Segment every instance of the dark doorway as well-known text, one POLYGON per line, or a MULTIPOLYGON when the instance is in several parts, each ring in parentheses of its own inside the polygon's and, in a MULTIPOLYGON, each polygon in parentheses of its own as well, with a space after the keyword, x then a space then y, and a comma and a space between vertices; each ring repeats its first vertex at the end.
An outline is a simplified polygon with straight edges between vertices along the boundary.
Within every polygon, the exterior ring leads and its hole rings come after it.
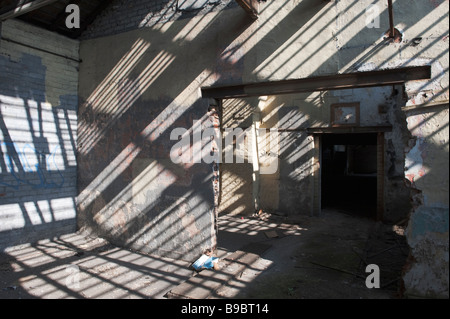
POLYGON ((351 214, 375 219, 377 210, 377 133, 364 133, 358 134, 323 134, 322 139, 321 180, 321 190, 322 208, 333 208, 351 214))

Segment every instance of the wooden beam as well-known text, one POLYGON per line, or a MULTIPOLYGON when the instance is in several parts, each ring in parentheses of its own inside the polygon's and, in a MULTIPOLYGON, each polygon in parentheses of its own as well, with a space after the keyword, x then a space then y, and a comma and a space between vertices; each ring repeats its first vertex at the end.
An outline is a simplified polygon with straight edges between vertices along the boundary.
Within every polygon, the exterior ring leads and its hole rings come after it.
POLYGON ((248 13, 251 18, 255 20, 258 19, 257 1, 255 0, 236 0, 237 3, 248 13))
POLYGON ((73 62, 81 63, 82 61, 76 58, 60 54, 35 46, 27 44, 11 39, 10 39, 0 36, 0 40, 16 44, 22 46, 32 49, 47 53, 48 54, 56 56, 70 60, 75 61, 73 62))
POLYGON ((225 99, 228 98, 240 98, 256 96, 260 96, 322 91, 357 88, 394 85, 403 83, 414 80, 423 80, 431 78, 431 66, 426 66, 406 67, 402 68, 376 71, 361 72, 322 76, 308 78, 267 82, 263 82, 229 86, 206 87, 202 89, 202 97, 207 98, 225 99))
POLYGON ((362 133, 369 133, 392 132, 392 126, 366 126, 344 127, 327 127, 307 128, 306 130, 308 134, 339 134, 362 133))
POLYGON ((411 111, 420 110, 433 107, 444 107, 449 108, 449 100, 445 100, 443 101, 433 101, 427 102, 420 104, 405 106, 401 108, 403 112, 404 111, 406 112, 411 111))
POLYGON ((57 0, 34 0, 18 6, 11 10, 4 13, 0 14, 0 21, 4 21, 8 19, 14 18, 27 13, 56 2, 57 0))

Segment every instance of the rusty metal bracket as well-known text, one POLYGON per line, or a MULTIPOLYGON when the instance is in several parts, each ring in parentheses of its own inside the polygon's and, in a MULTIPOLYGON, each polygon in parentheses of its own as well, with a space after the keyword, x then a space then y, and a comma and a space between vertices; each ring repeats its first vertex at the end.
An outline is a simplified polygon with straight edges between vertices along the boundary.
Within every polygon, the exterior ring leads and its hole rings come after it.
POLYGON ((395 34, 394 25, 393 11, 393 7, 392 0, 388 0, 388 4, 389 18, 389 22, 390 26, 389 31, 389 36, 390 38, 394 38, 395 34))
POLYGON ((400 43, 402 40, 402 35, 400 31, 394 27, 394 22, 393 7, 392 0, 388 0, 388 4, 389 22, 389 29, 385 34, 385 39, 390 41, 391 42, 396 43, 400 43))
POLYGON ((236 0, 237 3, 247 12, 250 17, 254 20, 258 19, 258 12, 257 7, 258 5, 256 0, 236 0))

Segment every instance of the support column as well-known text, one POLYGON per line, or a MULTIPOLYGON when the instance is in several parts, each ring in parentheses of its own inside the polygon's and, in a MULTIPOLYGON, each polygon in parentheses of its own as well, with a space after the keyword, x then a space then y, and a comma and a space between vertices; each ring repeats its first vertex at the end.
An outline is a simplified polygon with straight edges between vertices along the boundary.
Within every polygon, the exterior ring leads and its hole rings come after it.
MULTIPOLYGON (((220 198, 220 163, 214 161, 212 164, 212 170, 213 174, 212 181, 213 185, 214 201, 214 205, 212 214, 211 218, 212 226, 211 234, 212 242, 212 250, 215 250, 217 247, 218 225, 218 214, 220 198)), ((215 153, 220 152, 222 148, 216 143, 222 143, 221 136, 221 100, 210 99, 208 112, 209 120, 215 132, 215 136, 220 138, 215 138, 213 142, 211 151, 215 153)), ((223 154, 218 154, 219 158, 221 158, 223 154)))
POLYGON ((252 120, 253 120, 252 127, 252 162, 253 166, 252 183, 252 192, 254 207, 255 211, 259 211, 260 207, 260 201, 259 197, 260 189, 260 174, 259 151, 258 145, 259 139, 259 131, 261 120, 261 107, 263 106, 260 104, 265 102, 261 99, 258 104, 253 113, 252 120))
POLYGON ((314 181, 313 196, 314 199, 312 216, 321 216, 321 168, 320 170, 321 157, 320 136, 315 134, 314 139, 314 147, 313 170, 313 177, 314 181))
POLYGON ((384 137, 384 133, 380 131, 377 135, 377 218, 376 216, 377 221, 382 221, 384 214, 384 151, 385 147, 384 146, 385 142, 384 137))

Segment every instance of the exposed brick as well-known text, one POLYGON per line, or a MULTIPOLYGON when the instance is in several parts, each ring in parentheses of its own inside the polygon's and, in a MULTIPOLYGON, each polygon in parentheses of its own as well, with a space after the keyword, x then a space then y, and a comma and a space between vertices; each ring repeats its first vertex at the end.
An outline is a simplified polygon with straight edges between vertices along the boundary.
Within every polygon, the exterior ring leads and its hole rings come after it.
MULTIPOLYGON (((0 250, 19 244, 62 234, 76 229, 76 219, 75 198, 77 194, 77 170, 76 166, 77 116, 78 98, 77 94, 78 80, 78 63, 62 57, 2 40, 0 44, 0 191, 0 250)), ((2 36, 28 45, 73 58, 78 59, 78 41, 74 41, 15 20, 9 20, 2 24, 2 36)))

